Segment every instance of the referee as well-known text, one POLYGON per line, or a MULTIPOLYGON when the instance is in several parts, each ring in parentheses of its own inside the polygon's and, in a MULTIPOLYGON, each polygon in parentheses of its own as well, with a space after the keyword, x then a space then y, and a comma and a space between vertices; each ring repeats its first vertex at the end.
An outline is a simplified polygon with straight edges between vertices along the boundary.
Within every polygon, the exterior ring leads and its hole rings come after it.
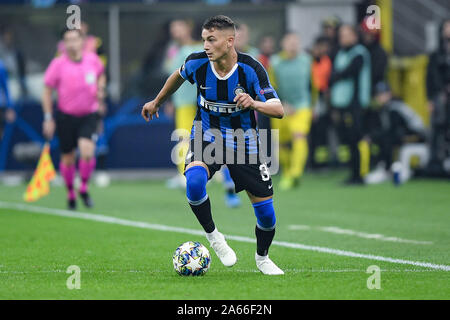
POLYGON ((53 59, 47 69, 44 78, 45 86, 42 98, 42 104, 44 115, 43 130, 44 136, 48 139, 52 138, 56 129, 59 140, 61 152, 61 159, 59 167, 67 189, 68 209, 76 210, 76 195, 73 184, 76 172, 76 151, 78 147, 80 156, 78 167, 81 180, 79 194, 86 207, 93 207, 93 202, 88 192, 88 181, 96 166, 95 151, 95 144, 99 104, 103 103, 106 80, 104 73, 104 66, 97 54, 83 51, 83 37, 81 31, 77 29, 63 31, 63 39, 66 50, 64 54, 53 59), (53 90, 58 93, 58 102, 56 116, 53 115, 52 98, 53 90))

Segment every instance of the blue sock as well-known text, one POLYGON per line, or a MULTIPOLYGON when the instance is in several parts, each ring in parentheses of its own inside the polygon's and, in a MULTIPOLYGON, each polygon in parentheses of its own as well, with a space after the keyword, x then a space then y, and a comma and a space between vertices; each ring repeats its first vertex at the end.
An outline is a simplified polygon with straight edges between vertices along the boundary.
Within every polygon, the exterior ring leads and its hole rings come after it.
POLYGON ((195 166, 190 168, 185 172, 186 180, 186 192, 188 201, 192 210, 205 231, 205 232, 210 233, 215 230, 215 225, 212 218, 210 201, 208 195, 206 191, 206 186, 208 179, 208 175, 207 171, 204 167, 200 166, 195 166))

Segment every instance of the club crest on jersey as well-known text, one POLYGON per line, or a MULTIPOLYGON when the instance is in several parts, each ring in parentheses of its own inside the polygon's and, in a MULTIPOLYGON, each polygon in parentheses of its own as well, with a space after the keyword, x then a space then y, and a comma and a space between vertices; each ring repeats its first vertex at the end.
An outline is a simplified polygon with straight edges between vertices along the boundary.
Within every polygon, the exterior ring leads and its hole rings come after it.
POLYGON ((237 95, 241 93, 245 93, 245 89, 241 86, 238 84, 238 85, 234 90, 234 94, 237 95))

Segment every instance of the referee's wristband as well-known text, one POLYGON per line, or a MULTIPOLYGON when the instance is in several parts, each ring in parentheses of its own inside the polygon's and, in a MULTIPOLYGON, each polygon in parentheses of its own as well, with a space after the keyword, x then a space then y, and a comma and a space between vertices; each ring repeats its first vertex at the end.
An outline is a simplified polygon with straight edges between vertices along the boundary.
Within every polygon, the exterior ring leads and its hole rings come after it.
POLYGON ((44 120, 47 121, 52 120, 53 118, 52 113, 45 113, 44 116, 44 120))

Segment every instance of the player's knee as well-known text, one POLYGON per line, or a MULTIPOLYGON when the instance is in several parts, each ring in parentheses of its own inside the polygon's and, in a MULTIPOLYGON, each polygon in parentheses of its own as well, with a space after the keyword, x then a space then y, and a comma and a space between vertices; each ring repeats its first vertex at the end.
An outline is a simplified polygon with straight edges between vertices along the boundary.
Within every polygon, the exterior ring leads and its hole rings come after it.
POLYGON ((276 220, 275 213, 273 205, 273 199, 270 199, 259 202, 253 204, 254 209, 257 220, 257 224, 260 229, 265 230, 272 230, 275 228, 276 220))
POLYGON ((191 204, 199 204, 205 200, 207 196, 206 191, 206 186, 208 179, 208 174, 205 168, 201 166, 195 166, 190 168, 185 172, 186 180, 186 193, 188 200, 191 204))

